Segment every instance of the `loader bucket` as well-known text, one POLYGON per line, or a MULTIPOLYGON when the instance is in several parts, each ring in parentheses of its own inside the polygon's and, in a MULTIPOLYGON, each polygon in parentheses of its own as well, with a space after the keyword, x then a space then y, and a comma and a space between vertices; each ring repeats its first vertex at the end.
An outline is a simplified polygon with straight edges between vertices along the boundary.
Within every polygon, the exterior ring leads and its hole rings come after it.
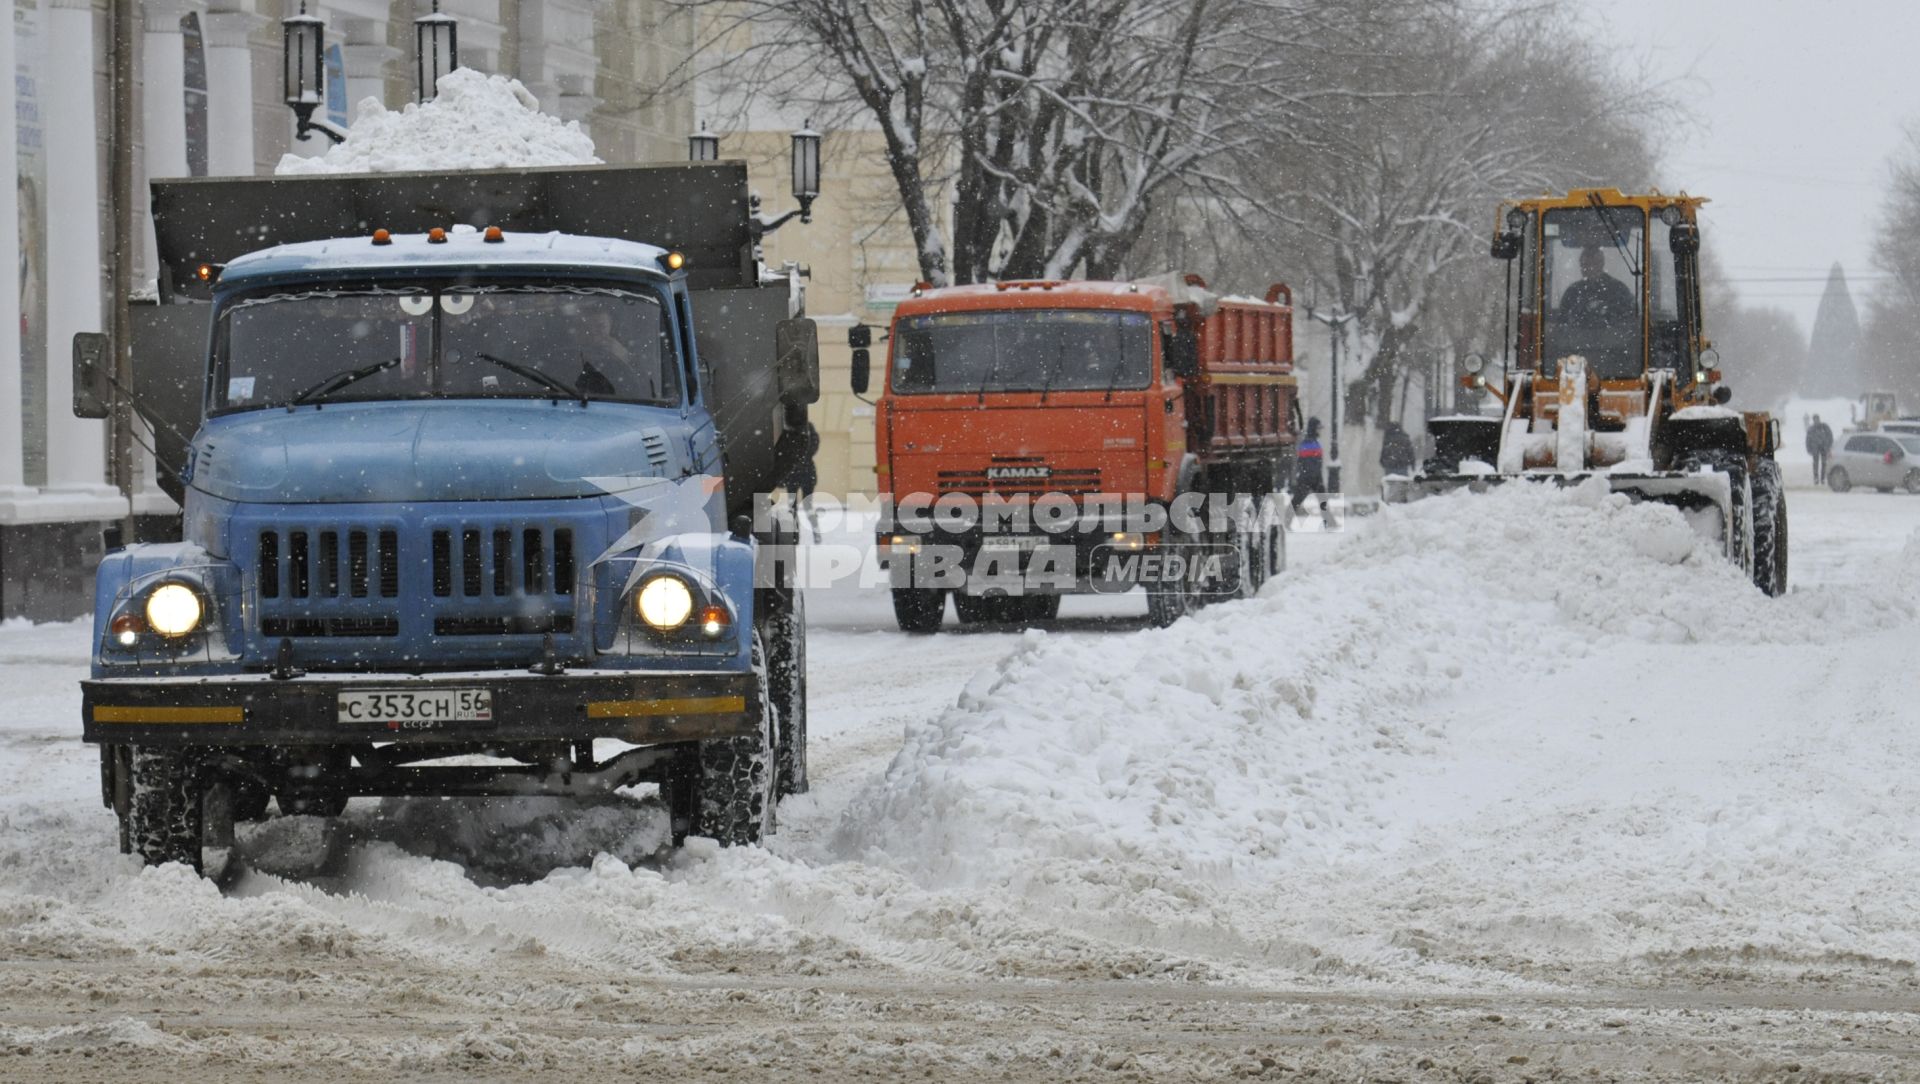
POLYGON ((1578 485, 1594 477, 1605 479, 1614 492, 1624 494, 1635 500, 1659 502, 1677 507, 1698 533, 1722 544, 1726 556, 1743 565, 1752 545, 1750 518, 1735 489, 1733 477, 1721 471, 1668 471, 1625 473, 1587 472, 1566 473, 1541 470, 1520 474, 1474 473, 1419 475, 1400 483, 1399 500, 1391 487, 1387 498, 1397 504, 1459 490, 1482 493, 1492 486, 1512 482, 1533 482, 1564 487, 1578 485))

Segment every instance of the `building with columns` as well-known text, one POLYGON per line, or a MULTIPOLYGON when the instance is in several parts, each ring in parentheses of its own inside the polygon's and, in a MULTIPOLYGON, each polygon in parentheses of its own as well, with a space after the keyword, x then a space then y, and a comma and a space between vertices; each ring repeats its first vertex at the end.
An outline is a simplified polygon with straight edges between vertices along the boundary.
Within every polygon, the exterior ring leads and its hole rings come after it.
MULTIPOLYGON (((131 499, 109 482, 107 423, 72 416, 71 344, 74 333, 106 327, 113 217, 108 176, 110 11, 116 0, 6 0, 13 18, 0 24, 0 67, 16 74, 0 83, 0 165, 18 178, 13 189, 0 189, 0 246, 11 235, 18 262, 0 261, 0 323, 19 327, 19 339, 0 339, 0 618, 63 619, 90 608, 92 571, 130 509, 162 532, 176 509, 153 483, 149 457, 140 452, 131 499)), ((292 113, 282 102, 282 18, 300 10, 300 0, 127 0, 136 18, 136 280, 153 278, 152 243, 146 219, 146 177, 268 174, 284 153, 321 154, 323 136, 296 143, 292 113)), ((439 10, 457 19, 462 66, 519 77, 553 115, 581 122, 609 163, 682 159, 694 115, 690 97, 671 89, 695 42, 692 18, 665 0, 442 0, 439 10)), ((373 96, 394 110, 416 99, 414 19, 432 9, 431 0, 309 0, 304 9, 326 22, 328 101, 319 116, 346 127, 359 100, 373 96)))

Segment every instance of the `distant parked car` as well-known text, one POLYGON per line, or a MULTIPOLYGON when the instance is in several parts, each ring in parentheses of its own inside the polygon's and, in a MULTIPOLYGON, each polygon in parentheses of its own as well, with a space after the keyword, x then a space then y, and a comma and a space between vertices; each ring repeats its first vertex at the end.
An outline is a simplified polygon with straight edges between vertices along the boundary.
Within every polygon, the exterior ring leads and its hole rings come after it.
POLYGON ((1827 481, 1833 492, 1844 493, 1856 486, 1876 488, 1882 492, 1892 492, 1895 487, 1904 487, 1909 493, 1920 493, 1920 436, 1909 436, 1896 433, 1853 433, 1844 438, 1827 471, 1827 481))

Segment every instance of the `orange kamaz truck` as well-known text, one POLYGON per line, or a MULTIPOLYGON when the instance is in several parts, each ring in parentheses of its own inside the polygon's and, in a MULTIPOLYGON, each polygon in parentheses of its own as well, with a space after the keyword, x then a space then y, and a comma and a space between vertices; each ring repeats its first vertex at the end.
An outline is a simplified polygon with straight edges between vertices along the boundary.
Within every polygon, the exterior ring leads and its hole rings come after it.
MULTIPOLYGON (((1290 479, 1300 419, 1293 368, 1290 291, 1277 283, 1261 298, 1218 297, 1192 274, 1139 282, 1015 281, 935 289, 919 286, 899 304, 885 336, 886 356, 876 408, 877 488, 885 501, 877 542, 902 630, 931 633, 941 626, 948 594, 962 623, 1017 623, 1054 618, 1063 593, 1146 589, 1151 621, 1164 626, 1206 600, 1250 593, 1284 564, 1284 517, 1277 493, 1290 479)), ((868 391, 872 328, 852 329, 854 391, 868 391)))

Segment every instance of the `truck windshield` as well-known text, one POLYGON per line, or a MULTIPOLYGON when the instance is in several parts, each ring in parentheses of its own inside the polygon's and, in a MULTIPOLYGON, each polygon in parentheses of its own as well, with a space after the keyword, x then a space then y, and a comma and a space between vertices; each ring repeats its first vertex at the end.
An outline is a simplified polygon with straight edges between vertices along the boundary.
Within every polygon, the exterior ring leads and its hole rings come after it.
POLYGON ((1150 374, 1150 319, 1147 313, 1065 309, 964 312, 903 317, 897 324, 892 379, 892 390, 904 393, 1099 390, 1146 387, 1150 374))
POLYGON ((659 300, 649 293, 612 287, 527 284, 277 292, 245 298, 223 308, 217 335, 215 410, 249 409, 301 401, 357 401, 426 398, 540 398, 565 397, 674 405, 680 401, 679 367, 659 300))

